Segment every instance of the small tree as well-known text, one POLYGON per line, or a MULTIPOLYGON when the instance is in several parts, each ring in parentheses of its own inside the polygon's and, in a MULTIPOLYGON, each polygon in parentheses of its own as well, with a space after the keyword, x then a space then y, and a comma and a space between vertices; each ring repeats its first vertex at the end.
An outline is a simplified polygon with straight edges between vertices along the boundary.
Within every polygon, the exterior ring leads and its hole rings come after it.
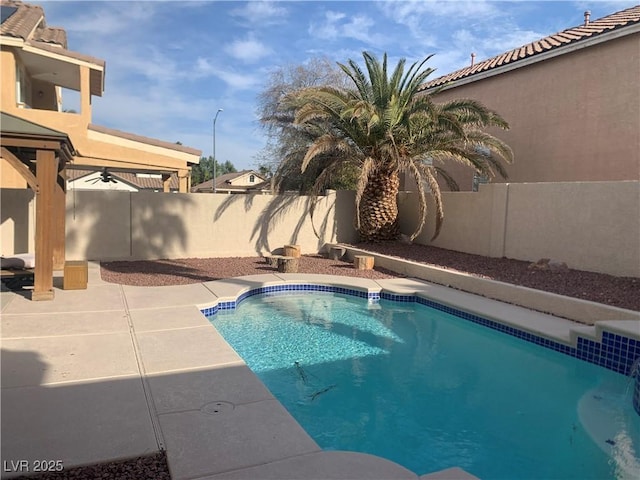
MULTIPOLYGON (((191 181, 192 185, 197 185, 209 180, 213 177, 213 156, 201 157, 199 164, 192 167, 191 176, 191 181)), ((219 163, 216 160, 216 176, 219 176, 228 173, 238 172, 233 163, 227 160, 223 163, 219 163)))
MULTIPOLYGON (((258 112, 262 126, 270 137, 268 143, 260 155, 261 161, 257 167, 259 171, 275 175, 275 190, 280 191, 297 191, 303 194, 313 192, 316 179, 325 168, 327 159, 320 156, 311 161, 304 170, 301 168, 304 156, 309 145, 314 138, 294 125, 294 109, 285 107, 283 101, 286 96, 305 88, 327 85, 331 85, 337 88, 346 86, 348 78, 334 63, 323 57, 312 59, 304 65, 291 65, 278 68, 272 72, 264 90, 258 97, 258 112)), ((346 165, 334 172, 322 188, 343 189, 355 189, 357 176, 356 171, 346 165)))

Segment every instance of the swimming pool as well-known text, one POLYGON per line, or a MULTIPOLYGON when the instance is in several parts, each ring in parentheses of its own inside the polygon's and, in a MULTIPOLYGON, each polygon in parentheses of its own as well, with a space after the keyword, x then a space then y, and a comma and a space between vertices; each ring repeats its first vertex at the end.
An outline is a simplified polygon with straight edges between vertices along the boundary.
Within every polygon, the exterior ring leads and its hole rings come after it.
POLYGON ((420 474, 457 465, 482 478, 615 478, 634 465, 640 427, 627 398, 628 379, 617 373, 495 331, 450 314, 410 302, 372 302, 340 294, 303 295, 261 297, 244 302, 234 311, 213 317, 213 323, 259 377, 322 448, 367 452, 389 458, 420 474))

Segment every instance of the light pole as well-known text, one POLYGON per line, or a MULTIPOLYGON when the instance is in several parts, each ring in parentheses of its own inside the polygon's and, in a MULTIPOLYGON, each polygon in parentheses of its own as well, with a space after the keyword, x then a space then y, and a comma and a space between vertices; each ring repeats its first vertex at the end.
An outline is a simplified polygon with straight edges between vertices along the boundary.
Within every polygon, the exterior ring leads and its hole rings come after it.
POLYGON ((216 182, 216 156, 215 152, 216 148, 216 123, 219 113, 224 110, 221 108, 217 110, 217 111, 213 121, 213 178, 212 183, 213 189, 213 193, 217 193, 216 182))

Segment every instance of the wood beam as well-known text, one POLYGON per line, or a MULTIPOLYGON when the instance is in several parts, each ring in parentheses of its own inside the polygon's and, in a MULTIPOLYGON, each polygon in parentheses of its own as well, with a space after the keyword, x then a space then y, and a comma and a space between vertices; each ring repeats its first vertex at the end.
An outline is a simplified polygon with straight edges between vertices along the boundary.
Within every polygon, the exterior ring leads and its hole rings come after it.
POLYGON ((61 150, 61 142, 57 140, 36 139, 20 138, 16 138, 6 139, 2 138, 2 143, 7 146, 11 146, 29 148, 39 149, 46 150, 61 150))
POLYGON ((53 270, 64 270, 65 262, 65 223, 66 219, 65 190, 66 180, 65 175, 66 171, 62 170, 57 176, 54 191, 54 196, 53 213, 54 217, 53 232, 53 270))
POLYGON ((37 193, 38 191, 38 183, 36 177, 26 164, 23 162, 9 150, 3 146, 1 149, 1 154, 2 158, 6 159, 9 164, 22 176, 33 191, 37 193))
POLYGON ((54 215, 55 191, 57 187, 58 167, 58 160, 53 150, 36 150, 36 175, 39 187, 39 191, 36 195, 35 259, 34 289, 32 293, 32 300, 50 300, 54 298, 53 281, 53 260, 54 226, 57 219, 54 215))

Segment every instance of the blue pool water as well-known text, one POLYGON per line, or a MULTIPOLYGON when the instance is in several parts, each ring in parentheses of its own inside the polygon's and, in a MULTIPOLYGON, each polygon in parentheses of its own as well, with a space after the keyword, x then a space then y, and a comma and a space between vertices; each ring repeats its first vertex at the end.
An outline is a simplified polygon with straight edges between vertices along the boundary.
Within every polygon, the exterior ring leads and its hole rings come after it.
POLYGON ((456 465, 481 478, 581 479, 632 478, 637 471, 640 420, 632 409, 627 376, 537 346, 425 306, 383 300, 378 303, 338 294, 256 296, 241 303, 235 311, 217 313, 210 320, 265 384, 322 448, 365 452, 388 458, 421 475, 456 465))

